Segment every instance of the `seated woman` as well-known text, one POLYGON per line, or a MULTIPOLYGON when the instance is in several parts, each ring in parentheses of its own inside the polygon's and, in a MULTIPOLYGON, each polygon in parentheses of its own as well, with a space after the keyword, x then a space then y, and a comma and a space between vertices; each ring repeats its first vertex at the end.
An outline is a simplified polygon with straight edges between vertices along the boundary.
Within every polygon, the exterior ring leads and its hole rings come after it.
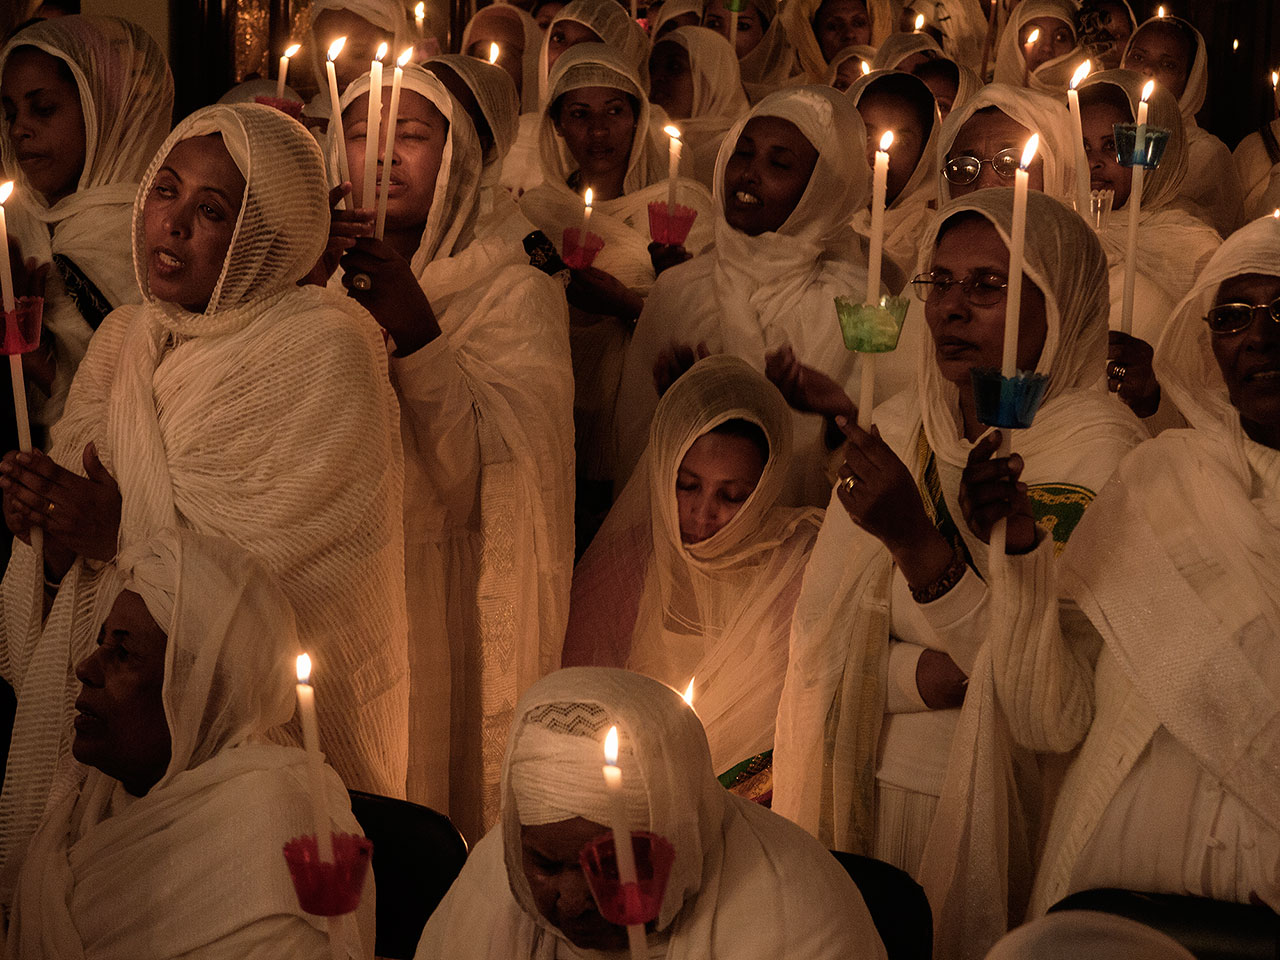
POLYGON ((839 52, 830 61, 824 83, 841 92, 847 92, 850 87, 870 70, 870 64, 876 52, 875 48, 868 45, 854 45, 839 52))
MULTIPOLYGON (((738 16, 736 47, 742 81, 752 104, 772 92, 790 76, 794 62, 794 52, 788 42, 786 32, 778 15, 778 5, 775 0, 752 0, 738 16)), ((719 33, 728 40, 730 33, 731 13, 724 0, 707 0, 704 7, 702 26, 719 33)))
POLYGON ((602 746, 610 725, 618 727, 625 826, 657 833, 671 842, 676 854, 657 918, 648 925, 649 956, 870 960, 886 954, 857 889, 835 859, 819 844, 768 810, 721 789, 713 773, 706 739, 696 714, 667 685, 633 673, 599 668, 571 668, 549 676, 527 692, 516 709, 504 764, 501 825, 476 846, 456 882, 429 920, 415 955, 418 960, 522 960, 537 957, 605 958, 622 955, 628 946, 626 929, 607 923, 596 908, 578 860, 583 846, 609 831, 611 799, 601 775, 602 746))
POLYGON ((1196 115, 1204 104, 1208 82, 1208 57, 1203 36, 1192 24, 1178 17, 1167 16, 1149 19, 1135 31, 1125 51, 1122 66, 1150 78, 1177 98, 1182 113, 1188 146, 1188 172, 1179 194, 1179 203, 1194 215, 1211 224, 1225 238, 1243 222, 1243 189, 1231 160, 1230 151, 1221 140, 1198 126, 1196 115))
POLYGON ((474 743, 479 730, 503 729, 517 694, 558 663, 567 612, 572 559, 572 381, 563 288, 527 263, 505 258, 484 240, 468 243, 477 215, 480 148, 468 117, 435 76, 413 65, 405 67, 384 240, 372 238, 370 202, 362 195, 369 75, 351 84, 342 101, 356 212, 334 211, 335 233, 347 232, 340 284, 389 334, 389 370, 400 404, 406 471, 404 576, 410 597, 409 796, 448 813, 473 841, 495 820, 499 757, 474 743))
POLYGON ((896 70, 913 74, 916 68, 929 61, 944 57, 943 51, 933 37, 926 33, 893 33, 881 43, 871 63, 872 70, 896 70))
POLYGON ((734 791, 767 804, 770 792, 769 760, 782 681, 785 674, 792 613, 808 555, 822 518, 819 509, 784 507, 778 502, 790 467, 791 416, 779 391, 741 358, 721 354, 698 362, 666 391, 654 415, 647 452, 575 572, 563 665, 625 666, 683 691, 692 681, 696 705, 710 744, 713 768, 734 791))
MULTIPOLYGON (((307 753, 268 740, 295 712, 293 660, 300 648, 291 605, 271 573, 259 560, 228 540, 170 528, 121 552, 98 599, 107 613, 96 644, 75 667, 78 686, 70 771, 79 784, 54 800, 32 840, 20 874, 8 931, 8 955, 39 960, 112 955, 157 958, 330 958, 325 921, 300 909, 281 850, 287 841, 316 831, 307 753)), ((338 924, 341 957, 373 957, 373 877, 368 876, 358 914, 338 924)), ((360 834, 345 787, 333 768, 325 767, 324 790, 332 832, 360 834)), ((317 664, 325 688, 334 673, 317 664)))
POLYGON ((1279 117, 1243 139, 1233 152, 1233 161, 1240 179, 1244 196, 1244 211, 1246 219, 1252 219, 1269 214, 1280 207, 1280 85, 1272 91, 1279 117))
POLYGON ((934 59, 917 66, 913 72, 932 92, 939 111, 940 119, 945 121, 953 109, 962 106, 984 86, 973 70, 948 59, 934 59))
POLYGON ((1138 25, 1128 0, 1084 0, 1076 15, 1076 30, 1082 53, 1093 61, 1096 70, 1119 69, 1128 40, 1138 25))
MULTIPOLYGON (((1157 372, 1193 429, 1167 431, 1129 454, 1080 524, 1058 566, 1058 580, 1084 616, 1037 619, 998 656, 997 689, 1017 741, 1039 751, 1076 752, 1053 810, 1031 904, 1033 917, 1076 890, 1106 886, 1280 906, 1280 785, 1276 781, 1277 676, 1280 518, 1280 322, 1280 222, 1265 216, 1232 235, 1211 259, 1157 346, 1157 372), (1032 661, 1037 681, 1032 687, 1016 681, 1032 661)), ((1030 556, 1012 565, 1015 590, 1040 590, 1049 574, 1030 556)))
POLYGON ((713 181, 715 160, 725 133, 750 109, 741 81, 738 62, 728 42, 704 27, 680 27, 668 33, 655 45, 650 60, 650 101, 664 109, 668 117, 681 132, 688 158, 684 163, 698 181, 710 189, 713 181))
POLYGON ((701 25, 703 6, 703 0, 665 0, 658 9, 657 15, 653 16, 653 4, 650 8, 648 31, 651 39, 654 44, 674 30, 684 27, 701 25))
POLYGON ((388 64, 410 43, 405 5, 399 0, 313 0, 309 8, 309 42, 306 46, 314 83, 319 90, 303 110, 305 122, 318 123, 322 131, 329 120, 331 100, 326 83, 326 56, 330 45, 341 36, 346 38, 341 55, 334 61, 339 94, 367 69, 381 43, 388 43, 388 64))
POLYGON ((1075 4, 1070 0, 1025 0, 1014 9, 1002 31, 996 55, 994 82, 1020 87, 1026 87, 1064 99, 1071 76, 1087 55, 1077 47, 1075 32, 1075 4))
POLYGON ((856 45, 878 46, 893 30, 893 10, 889 0, 797 0, 783 5, 780 17, 796 59, 792 74, 798 76, 794 82, 804 84, 821 84, 825 82, 831 59, 845 48, 856 45))
POLYGON ((44 295, 42 347, 23 357, 32 422, 42 434, 60 418, 72 380, 94 331, 113 308, 142 299, 132 267, 131 220, 138 180, 170 128, 173 98, 172 79, 163 53, 142 27, 116 18, 75 16, 44 21, 20 31, 0 53, 0 94, 4 107, 0 128, 0 167, 18 182, 15 192, 5 205, 9 238, 17 247, 12 262, 18 292, 44 295))
POLYGON ((1001 752, 1000 724, 991 714, 990 636, 1004 628, 1008 598, 991 592, 989 499, 1014 497, 1020 510, 1008 526, 1006 550, 1015 554, 1039 547, 1049 563, 1120 459, 1146 435, 1130 411, 1098 389, 1107 346, 1106 259, 1093 232, 1075 213, 1037 190, 1030 193, 1016 367, 1049 376, 1048 392, 1031 428, 1017 431, 1014 456, 987 463, 1002 439, 978 421, 970 370, 1001 365, 1013 190, 983 190, 944 206, 926 243, 917 284, 932 342, 916 354, 920 386, 878 407, 870 434, 846 422, 845 461, 807 571, 797 609, 774 750, 774 809, 834 846, 891 862, 920 879, 933 905, 936 957, 980 957, 1018 916, 1030 880, 1020 872, 1029 853, 1019 829, 1034 799, 1004 796, 1000 772, 1020 758, 1001 752), (987 802, 985 827, 970 805, 987 802))
POLYGON ((323 158, 305 128, 273 108, 251 104, 209 106, 184 119, 156 153, 135 201, 134 259, 145 302, 113 311, 100 327, 78 372, 50 456, 9 454, 0 466, 6 524, 17 538, 4 582, 0 665, 22 704, 13 745, 27 760, 4 780, 0 853, 10 863, 40 816, 68 735, 75 690, 67 685, 71 666, 90 650, 98 625, 93 613, 110 559, 171 525, 232 540, 270 567, 296 609, 301 642, 330 669, 319 711, 324 751, 349 786, 386 794, 402 794, 406 766, 408 697, 403 551, 402 459, 396 398, 387 379, 385 348, 363 309, 316 288, 297 285, 323 250, 328 222, 323 158), (44 561, 26 544, 35 525, 44 530, 44 561))
POLYGON ((1132 337, 1120 332, 1130 209, 1132 170, 1117 163, 1113 125, 1133 122, 1145 80, 1132 71, 1116 70, 1091 74, 1078 88, 1085 152, 1090 165, 1091 189, 1113 191, 1113 213, 1098 234, 1108 258, 1111 296, 1111 344, 1108 385, 1156 432, 1169 425, 1182 425, 1170 403, 1157 418, 1163 395, 1151 369, 1152 347, 1160 338, 1176 304, 1188 293, 1196 277, 1222 241, 1213 228, 1174 205, 1186 168, 1186 147, 1181 116, 1174 96, 1158 86, 1149 100, 1149 122, 1171 132, 1160 166, 1148 173, 1144 182, 1139 229, 1142 241, 1136 266, 1132 337))
MULTIPOLYGON (((711 351, 738 355, 763 371, 766 353, 790 345, 801 362, 824 373, 847 391, 856 392, 855 356, 843 346, 833 297, 866 294, 866 253, 848 225, 869 198, 870 172, 863 153, 847 149, 849 144, 865 142, 864 125, 848 98, 826 86, 788 89, 767 98, 727 133, 717 162, 715 244, 708 252, 664 273, 655 284, 628 348, 618 400, 618 438, 625 479, 643 451, 658 398, 654 385, 654 366, 673 343, 706 344, 711 351)), ((827 499, 823 421, 816 415, 796 412, 794 424, 797 452, 782 500, 789 505, 821 505, 827 499)), ((875 386, 882 399, 909 382, 910 371, 886 358, 875 386)))

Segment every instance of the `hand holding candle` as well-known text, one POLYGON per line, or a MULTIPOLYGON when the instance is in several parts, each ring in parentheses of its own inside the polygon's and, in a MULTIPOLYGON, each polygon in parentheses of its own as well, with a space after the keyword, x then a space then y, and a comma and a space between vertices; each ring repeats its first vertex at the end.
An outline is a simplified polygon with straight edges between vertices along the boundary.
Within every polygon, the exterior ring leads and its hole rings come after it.
POLYGON ((382 83, 383 65, 382 60, 386 55, 388 48, 386 43, 381 43, 378 48, 375 59, 371 63, 367 113, 364 177, 361 199, 361 208, 376 211, 377 199, 377 163, 382 105, 382 83))
POLYGON ((394 155, 400 97, 403 78, 403 68, 413 56, 413 47, 405 49, 397 59, 393 75, 392 90, 388 114, 388 122, 384 146, 381 176, 375 221, 375 237, 380 240, 384 238, 389 187, 394 155))
MULTIPOLYGON (((618 765, 619 739, 617 726, 612 726, 608 732, 604 746, 605 765, 602 769, 610 800, 610 827, 613 836, 620 883, 626 897, 628 886, 636 890, 638 882, 630 825, 627 820, 622 790, 622 771, 618 765)), ((629 944, 632 960, 646 960, 648 954, 644 926, 636 924, 627 926, 629 944)))
POLYGON ((1083 217, 1087 218, 1090 207, 1089 197, 1090 187, 1090 169, 1083 142, 1082 119, 1079 102, 1078 87, 1092 70, 1091 60, 1086 59, 1076 70, 1070 82, 1068 93, 1068 104, 1074 128, 1075 139, 1076 187, 1076 210, 1083 217))
MULTIPOLYGON (((346 36, 337 39, 331 44, 327 52, 326 68, 331 104, 330 128, 334 139, 338 161, 339 182, 348 182, 350 178, 349 166, 346 152, 339 93, 334 62, 345 44, 346 36)), ((347 194, 344 201, 344 209, 351 210, 353 206, 351 195, 347 194)))
POLYGON ((276 99, 283 99, 285 90, 287 73, 290 59, 297 54, 300 49, 300 44, 292 44, 286 49, 279 62, 279 67, 276 90, 276 99))

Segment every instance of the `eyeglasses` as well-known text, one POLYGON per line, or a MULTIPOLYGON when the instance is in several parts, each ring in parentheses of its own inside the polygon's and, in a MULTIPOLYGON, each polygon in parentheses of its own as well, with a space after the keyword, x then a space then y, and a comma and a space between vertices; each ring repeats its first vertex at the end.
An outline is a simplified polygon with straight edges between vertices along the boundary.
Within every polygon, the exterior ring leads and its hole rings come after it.
POLYGON ((1251 325, 1255 311, 1265 310, 1273 321, 1280 323, 1280 297, 1268 303, 1252 305, 1240 303, 1223 304, 1210 309, 1204 319, 1213 334, 1222 335, 1236 334, 1245 330, 1251 325))
POLYGON ((943 172, 947 180, 958 185, 966 185, 973 182, 979 177, 983 163, 989 163, 999 177, 1006 179, 1013 179, 1019 167, 1021 158, 1021 148, 1011 147, 998 152, 991 158, 985 160, 976 156, 962 155, 946 161, 943 172))
POLYGON ((994 306, 1004 298, 1008 285, 1000 276, 989 273, 972 274, 962 280, 949 276, 930 273, 917 276, 911 282, 918 297, 924 301, 935 300, 944 296, 954 287, 959 287, 969 303, 975 306, 994 306))

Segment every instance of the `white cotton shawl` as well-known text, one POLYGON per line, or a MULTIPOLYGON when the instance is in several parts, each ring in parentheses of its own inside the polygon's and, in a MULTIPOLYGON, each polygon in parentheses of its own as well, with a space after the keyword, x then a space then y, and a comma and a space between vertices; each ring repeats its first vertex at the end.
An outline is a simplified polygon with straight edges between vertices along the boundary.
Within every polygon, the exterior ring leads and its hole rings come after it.
MULTIPOLYGON (((1251 219, 1271 213, 1280 206, 1280 164, 1273 162, 1264 144, 1261 130, 1250 134, 1233 150, 1233 159, 1244 193, 1244 208, 1246 217, 1251 219)), ((1272 138, 1280 137, 1280 120, 1273 120, 1262 129, 1269 130, 1272 138)), ((1280 101, 1280 90, 1276 98, 1280 101)))
POLYGON ((543 110, 554 97, 550 92, 552 82, 548 51, 550 36, 557 22, 569 20, 579 23, 591 30, 623 63, 628 74, 636 77, 636 85, 641 91, 648 92, 648 58, 650 49, 649 38, 640 25, 631 19, 625 7, 613 0, 570 0, 554 17, 543 39, 538 62, 540 105, 543 110))
MULTIPOLYGON (((884 950, 858 893, 836 860, 804 834, 769 811, 726 792, 713 776, 706 740, 696 716, 670 687, 636 674, 599 668, 570 668, 547 677, 521 699, 508 747, 508 757, 515 755, 532 723, 551 724, 601 744, 607 727, 614 723, 633 756, 622 756, 623 781, 641 781, 648 798, 648 827, 673 843, 676 859, 650 942, 650 956, 679 960, 714 957, 867 960, 884 957, 884 950)), ((502 824, 474 850, 457 882, 428 922, 416 954, 417 960, 516 960, 580 955, 536 909, 522 865, 520 798, 505 774, 502 824)), ((588 768, 572 775, 583 778, 599 775, 599 760, 579 753, 588 768)))
POLYGON ((777 389, 744 361, 728 354, 700 360, 667 391, 657 407, 645 455, 575 572, 564 664, 624 666, 683 690, 693 677, 698 714, 707 732, 714 770, 718 773, 771 748, 777 704, 785 671, 791 616, 808 553, 820 523, 820 510, 785 508, 779 502, 789 472, 791 453, 791 415, 777 389), (757 424, 769 442, 769 458, 755 490, 723 528, 706 541, 686 546, 680 536, 675 476, 694 441, 730 419, 757 424))
MULTIPOLYGON (((814 30, 813 22, 824 0, 790 0, 781 6, 779 18, 786 32, 789 45, 795 51, 796 65, 800 78, 797 82, 804 84, 823 84, 829 67, 814 30)), ((894 30, 895 11, 890 0, 865 0, 870 19, 871 30, 870 45, 877 48, 894 30)))
POLYGON ((1020 35, 1023 26, 1031 19, 1048 17, 1064 22, 1075 34, 1075 21, 1076 5, 1070 0, 1024 0, 1015 9, 1007 24, 1003 27, 997 47, 994 72, 994 82, 1028 88, 1063 98, 1071 77, 1079 65, 1088 55, 1078 46, 1067 53, 1043 63, 1033 72, 1028 75, 1025 51, 1020 35))
POLYGON ((936 26, 942 31, 942 47, 947 56, 963 68, 976 72, 981 66, 981 52, 987 29, 987 17, 979 0, 940 0, 934 5, 936 26))
MULTIPOLYGON (((206 949, 244 954, 263 946, 259 922, 295 918, 294 946, 300 933, 322 944, 323 923, 300 909, 280 848, 292 837, 315 832, 307 799, 306 756, 301 750, 266 743, 264 737, 294 712, 293 661, 300 648, 291 606, 268 569, 228 540, 170 528, 123 554, 97 599, 104 614, 122 589, 139 593, 167 636, 162 697, 171 743, 171 759, 161 779, 140 799, 128 796, 119 782, 91 768, 80 789, 53 806, 34 838, 22 871, 8 934, 8 954, 34 960, 71 960, 88 956, 174 958, 206 949)), ((328 769, 325 783, 335 830, 360 834, 340 780, 328 769)), ((353 923, 346 924, 344 955, 366 957, 353 923)), ((370 876, 363 903, 374 905, 370 876)))
POLYGON ((919 53, 929 53, 933 57, 941 58, 944 54, 942 49, 930 34, 913 32, 913 33, 893 33, 881 43, 870 63, 872 69, 878 71, 882 70, 889 71, 897 70, 902 61, 919 53))
MULTIPOLYGON (((401 518, 402 465, 395 400, 386 376, 382 343, 365 311, 316 289, 295 286, 319 256, 327 236, 328 207, 320 153, 307 130, 278 111, 259 105, 220 105, 201 110, 184 121, 157 152, 135 204, 135 263, 145 303, 115 310, 99 330, 76 378, 50 454, 59 464, 80 473, 82 452, 90 440, 121 487, 120 550, 175 524, 235 541, 275 572, 297 611, 301 640, 315 656, 328 693, 319 703, 325 753, 352 786, 394 795, 403 791, 407 698, 401 518), (194 314, 149 296, 141 215, 153 178, 174 143, 218 132, 247 180, 246 192, 223 270, 205 314, 194 314), (347 467, 358 448, 363 466, 355 474, 347 467)), ((80 559, 63 580, 48 617, 41 625, 42 574, 32 550, 18 543, 3 584, 3 670, 23 700, 0 807, 0 845, 6 865, 13 863, 55 786, 54 766, 67 752, 73 688, 68 671, 93 641, 99 622, 92 613, 104 566, 80 559)))
POLYGON ((709 187, 713 181, 716 155, 727 130, 751 109, 742 83, 738 60, 725 38, 714 31, 701 27, 679 27, 662 37, 660 42, 677 43, 687 51, 693 82, 693 100, 690 116, 673 122, 681 131, 686 150, 691 150, 695 175, 699 182, 709 187))
MULTIPOLYGON (((6 205, 10 236, 20 244, 23 257, 49 264, 54 256, 68 258, 108 301, 108 309, 142 299, 129 265, 131 254, 129 223, 139 178, 170 127, 174 84, 162 51, 141 26, 117 18, 77 16, 44 21, 24 29, 0 52, 0 74, 12 53, 21 46, 34 47, 63 61, 75 80, 85 121, 85 161, 75 192, 50 206, 30 185, 16 160, 7 120, 0 118, 0 166, 17 180, 17 192, 6 205)), ((34 392, 30 397, 34 422, 49 427, 60 417, 67 392, 93 331, 69 295, 59 267, 52 268, 47 283, 42 324, 54 336, 57 370, 49 398, 34 392)))
POLYGON ((316 34, 315 25, 320 15, 327 10, 347 10, 392 36, 388 64, 412 41, 408 29, 407 6, 400 0, 312 0, 307 14, 309 39, 307 54, 315 81, 321 91, 308 106, 308 113, 327 118, 331 107, 329 97, 326 92, 326 69, 325 65, 328 43, 316 34))
POLYGON ((752 102, 756 102, 775 90, 792 74, 795 62, 795 53, 789 42, 786 29, 780 17, 776 0, 751 0, 758 17, 766 24, 762 38, 754 48, 738 61, 744 85, 752 102))
POLYGON ((480 9, 471 19, 464 30, 461 48, 464 54, 471 48, 473 31, 484 20, 496 18, 510 20, 517 24, 523 36, 524 45, 521 51, 521 83, 519 113, 537 113, 540 105, 539 74, 539 57, 543 42, 543 32, 533 17, 519 7, 506 3, 496 3, 480 9))
MULTIPOLYGON (((1075 192, 1075 156, 1073 126, 1066 106, 1057 99, 1041 92, 1001 83, 985 85, 962 104, 957 102, 943 124, 938 149, 940 164, 945 161, 960 130, 975 113, 986 108, 994 107, 1040 138, 1037 156, 1044 160, 1044 193, 1069 204, 1075 192)), ((950 185, 939 169, 940 187, 943 202, 951 198, 950 185)))
MULTIPOLYGON (((700 25, 703 12, 703 0, 664 0, 659 10, 658 17, 650 22, 648 28, 649 35, 654 45, 666 36, 661 32, 665 25, 676 17, 692 13, 697 14, 699 23, 693 25, 700 25)), ((673 26, 672 30, 681 28, 673 26)))
POLYGON ((986 960, 1077 960, 1082 956, 1093 960, 1194 960, 1193 954, 1169 936, 1151 927, 1120 915, 1081 910, 1065 910, 1035 920, 1010 932, 988 954, 986 960))

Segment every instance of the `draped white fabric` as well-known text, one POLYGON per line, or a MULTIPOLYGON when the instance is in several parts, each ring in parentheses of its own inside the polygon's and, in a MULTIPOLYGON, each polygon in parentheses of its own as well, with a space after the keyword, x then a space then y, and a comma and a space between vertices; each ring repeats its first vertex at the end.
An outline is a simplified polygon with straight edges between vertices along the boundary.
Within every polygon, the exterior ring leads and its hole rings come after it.
POLYGON ((661 41, 679 44, 687 51, 693 82, 693 101, 690 116, 674 121, 681 131, 686 150, 690 151, 694 175, 698 181, 709 188, 713 181, 716 157, 725 132, 750 109, 742 83, 738 60, 728 42, 720 34, 702 27, 679 27, 664 36, 661 41))
POLYGON ((777 0, 752 0, 752 5, 764 28, 764 33, 758 44, 739 60, 741 76, 752 102, 757 102, 784 82, 792 74, 795 61, 795 53, 790 44, 785 26, 780 18, 777 0))
MULTIPOLYGON (((779 18, 786 32, 788 44, 795 51, 796 71, 800 76, 799 83, 820 84, 824 82, 829 64, 822 51, 814 29, 814 21, 823 0, 793 0, 781 6, 779 18)), ((866 4, 870 19, 870 45, 876 47, 895 31, 894 6, 887 0, 869 0, 866 4)))
POLYGON ((1193 960, 1194 955, 1169 936, 1151 927, 1120 915, 1078 910, 1066 910, 1031 922, 1007 934, 987 956, 987 960, 1072 960, 1084 956, 1100 960, 1193 960))
POLYGON ((407 7, 399 0, 313 0, 308 11, 309 41, 306 53, 319 92, 306 107, 306 114, 320 118, 328 118, 331 106, 326 86, 326 72, 325 63, 328 46, 335 38, 319 36, 316 32, 316 21, 324 11, 350 11, 375 27, 391 35, 391 49, 387 63, 393 60, 411 41, 408 26, 407 7))
POLYGON ((930 34, 914 33, 895 33, 886 38, 879 46, 870 64, 873 70, 896 70, 905 59, 920 53, 927 53, 932 57, 943 57, 943 50, 930 34))
POLYGON ((540 106, 545 109, 550 99, 551 82, 548 49, 550 37, 558 21, 572 21, 581 24, 590 30, 621 59, 628 73, 636 75, 640 90, 648 90, 648 59, 650 47, 648 35, 628 14, 626 8, 620 4, 598 0, 570 0, 555 16, 544 36, 538 62, 538 72, 540 88, 540 106))
MULTIPOLYGON (((567 668, 543 680, 522 699, 509 745, 502 824, 474 850, 457 882, 428 922, 416 955, 419 960, 483 958, 510 960, 580 955, 536 909, 521 862, 521 796, 514 789, 509 767, 533 725, 547 725, 600 744, 609 725, 617 724, 624 750, 620 758, 624 781, 641 781, 648 800, 647 827, 670 840, 677 853, 654 932, 650 937, 650 956, 672 958, 735 957, 880 958, 885 953, 859 895, 838 863, 801 831, 759 806, 725 792, 713 776, 707 744, 697 717, 668 686, 636 674, 598 668, 567 668)), ((588 749, 575 754, 589 767, 574 774, 575 779, 599 778, 599 754, 588 749)), ((548 757, 545 763, 563 762, 568 758, 548 757)))
POLYGON ((472 47, 474 31, 486 21, 492 19, 505 19, 516 24, 523 38, 523 46, 520 51, 521 65, 520 114, 536 113, 540 107, 539 57, 543 41, 543 33, 536 21, 526 11, 508 3, 497 3, 481 8, 471 19, 464 30, 461 48, 464 54, 472 47))
MULTIPOLYGON (((1244 193, 1244 211, 1246 218, 1251 219, 1269 214, 1280 207, 1280 163, 1273 161, 1264 143, 1261 130, 1248 135, 1233 151, 1233 159, 1244 193)), ((1269 130, 1272 139, 1280 137, 1280 120, 1275 120, 1262 129, 1269 130)), ((1280 92, 1276 97, 1280 101, 1280 92)))
POLYGON ((997 46, 994 71, 994 82, 1028 88, 1053 95, 1057 98, 1064 97, 1070 78, 1087 54, 1079 47, 1044 63, 1028 75, 1025 49, 1021 37, 1021 31, 1028 21, 1038 18, 1051 18, 1066 24, 1074 35, 1076 7, 1070 0, 1027 0, 1016 7, 1001 32, 997 46))

